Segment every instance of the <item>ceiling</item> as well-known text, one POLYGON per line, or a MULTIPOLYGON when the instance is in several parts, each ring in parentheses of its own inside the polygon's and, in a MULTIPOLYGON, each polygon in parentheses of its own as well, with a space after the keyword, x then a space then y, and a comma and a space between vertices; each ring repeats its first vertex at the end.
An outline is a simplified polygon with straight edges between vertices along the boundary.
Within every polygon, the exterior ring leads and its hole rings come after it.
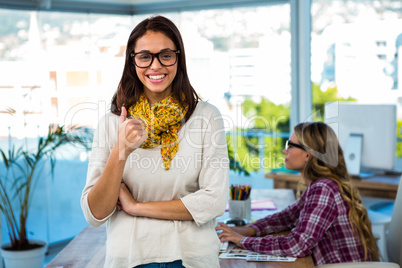
POLYGON ((94 13, 117 14, 127 15, 172 12, 188 10, 197 10, 215 8, 228 8, 236 6, 244 6, 257 5, 282 2, 288 2, 288 0, 0 0, 0 8, 11 9, 33 10, 54 11, 76 12, 83 13, 94 13))

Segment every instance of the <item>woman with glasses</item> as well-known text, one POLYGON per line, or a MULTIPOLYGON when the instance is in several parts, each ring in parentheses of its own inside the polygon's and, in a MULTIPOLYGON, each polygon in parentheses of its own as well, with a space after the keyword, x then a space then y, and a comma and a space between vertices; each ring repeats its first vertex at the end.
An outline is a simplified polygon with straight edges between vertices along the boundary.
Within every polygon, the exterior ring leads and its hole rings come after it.
POLYGON ((81 199, 81 205, 87 221, 94 226, 99 226, 106 222, 107 226, 106 259, 104 267, 201 267, 219 267, 218 255, 220 243, 215 230, 215 218, 223 214, 226 206, 228 193, 228 157, 223 120, 217 108, 200 100, 189 81, 186 68, 184 45, 178 29, 168 18, 156 16, 144 20, 135 27, 128 40, 124 69, 119 86, 112 99, 111 112, 105 115, 100 121, 94 136, 93 146, 89 161, 87 180, 81 199))
POLYGON ((358 192, 353 186, 347 170, 342 149, 334 132, 328 125, 320 122, 298 124, 286 143, 284 151, 285 157, 285 165, 287 169, 299 171, 308 187, 297 201, 282 211, 259 220, 245 227, 229 227, 221 222, 216 229, 223 231, 219 236, 222 241, 231 241, 246 249, 272 255, 282 255, 294 257, 303 257, 311 255, 315 265, 330 263, 359 262, 379 259, 378 248, 371 230, 371 224, 358 192), (290 230, 289 236, 274 236, 269 234, 277 233, 290 230))

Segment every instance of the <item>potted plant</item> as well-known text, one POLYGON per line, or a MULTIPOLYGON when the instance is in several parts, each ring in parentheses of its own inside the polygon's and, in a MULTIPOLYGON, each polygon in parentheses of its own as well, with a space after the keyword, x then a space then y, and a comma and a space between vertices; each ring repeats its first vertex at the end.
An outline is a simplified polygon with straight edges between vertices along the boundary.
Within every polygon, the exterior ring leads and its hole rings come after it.
POLYGON ((50 171, 52 176, 56 161, 55 152, 64 145, 71 144, 79 144, 88 148, 90 135, 87 129, 80 127, 73 127, 66 131, 63 126, 50 126, 46 137, 39 137, 35 148, 32 150, 23 145, 16 149, 14 145, 6 151, 0 149, 1 159, 3 162, 0 171, 0 210, 3 214, 6 220, 10 243, 1 246, 1 251, 7 268, 18 267, 43 267, 44 257, 47 247, 46 242, 38 241, 32 241, 28 240, 27 223, 32 197, 37 181, 44 178, 43 174, 45 161, 50 162, 50 171), (21 264, 17 262, 26 259, 29 264, 21 264), (40 257, 36 260, 32 259, 36 252, 40 257))

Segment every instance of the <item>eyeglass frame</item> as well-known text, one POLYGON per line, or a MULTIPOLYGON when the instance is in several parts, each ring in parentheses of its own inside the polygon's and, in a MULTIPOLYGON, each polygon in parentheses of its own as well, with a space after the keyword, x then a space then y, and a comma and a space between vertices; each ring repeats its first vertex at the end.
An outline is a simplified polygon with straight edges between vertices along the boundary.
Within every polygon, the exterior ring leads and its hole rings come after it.
POLYGON ((131 53, 130 56, 132 59, 134 63, 134 65, 138 67, 139 68, 147 68, 151 66, 153 62, 155 57, 156 57, 161 65, 165 67, 169 67, 174 65, 177 63, 178 59, 177 53, 178 54, 180 54, 180 50, 167 50, 156 53, 144 52, 131 53), (152 57, 152 59, 149 65, 145 67, 142 67, 138 66, 135 60, 135 56, 139 54, 150 54, 152 57), (163 64, 159 58, 159 56, 161 53, 165 53, 167 52, 172 52, 176 53, 176 60, 173 64, 169 65, 167 65, 163 64))
POLYGON ((289 145, 303 150, 306 151, 307 151, 305 147, 299 144, 294 143, 289 140, 288 139, 285 143, 285 150, 287 151, 289 149, 289 145))

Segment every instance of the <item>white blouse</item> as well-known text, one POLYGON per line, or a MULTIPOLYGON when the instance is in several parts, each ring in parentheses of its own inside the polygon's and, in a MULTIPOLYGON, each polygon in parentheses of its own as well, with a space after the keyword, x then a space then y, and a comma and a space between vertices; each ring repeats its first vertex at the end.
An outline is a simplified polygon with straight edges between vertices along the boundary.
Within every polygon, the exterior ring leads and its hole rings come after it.
POLYGON ((218 258, 220 242, 214 229, 215 225, 215 219, 223 214, 227 203, 228 193, 228 180, 229 164, 224 126, 221 115, 217 108, 208 103, 200 101, 190 118, 179 132, 179 149, 172 161, 170 169, 165 171, 160 152, 160 146, 152 149, 136 149, 129 157, 126 163, 123 175, 123 180, 130 190, 137 202, 148 202, 180 199, 193 217, 192 221, 166 220, 132 216, 122 211, 116 210, 104 219, 99 220, 94 217, 90 210, 87 197, 89 192, 101 175, 116 140, 119 120, 119 116, 108 113, 100 121, 94 136, 93 147, 90 155, 86 185, 83 190, 81 204, 86 220, 92 225, 97 227, 106 222, 107 226, 106 260, 104 267, 120 267, 125 268, 153 262, 169 262, 181 259, 185 267, 204 268, 220 267, 218 258))

